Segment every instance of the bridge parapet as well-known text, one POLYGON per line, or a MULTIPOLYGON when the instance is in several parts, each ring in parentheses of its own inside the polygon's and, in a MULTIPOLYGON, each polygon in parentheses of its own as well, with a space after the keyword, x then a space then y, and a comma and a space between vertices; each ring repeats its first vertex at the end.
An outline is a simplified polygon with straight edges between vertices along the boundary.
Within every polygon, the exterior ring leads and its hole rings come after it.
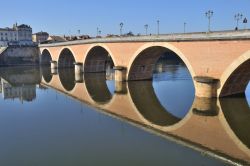
POLYGON ((131 42, 164 42, 185 41, 202 41, 223 40, 241 40, 250 39, 250 28, 249 30, 231 31, 224 31, 206 32, 186 33, 177 33, 169 34, 142 36, 136 36, 120 37, 116 37, 110 38, 112 37, 100 38, 96 38, 84 40, 69 41, 65 42, 46 44, 40 44, 39 47, 46 47, 65 46, 83 44, 104 43, 110 43, 131 42))

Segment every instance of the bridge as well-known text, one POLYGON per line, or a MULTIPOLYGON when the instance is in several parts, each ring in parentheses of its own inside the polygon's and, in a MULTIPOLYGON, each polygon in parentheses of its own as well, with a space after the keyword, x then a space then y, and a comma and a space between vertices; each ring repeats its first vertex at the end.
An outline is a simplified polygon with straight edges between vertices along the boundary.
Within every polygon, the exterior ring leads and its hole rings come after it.
POLYGON ((52 73, 57 71, 57 68, 62 68, 75 67, 75 73, 94 73, 105 72, 105 64, 108 57, 113 60, 115 72, 115 81, 131 81, 152 79, 154 65, 163 53, 174 54, 180 58, 186 65, 193 79, 196 97, 214 98, 212 97, 223 97, 235 95, 243 95, 249 82, 250 74, 250 30, 243 31, 229 31, 205 33, 176 34, 135 37, 128 37, 108 38, 84 40, 50 44, 43 44, 39 45, 40 52, 41 64, 51 64, 52 73))

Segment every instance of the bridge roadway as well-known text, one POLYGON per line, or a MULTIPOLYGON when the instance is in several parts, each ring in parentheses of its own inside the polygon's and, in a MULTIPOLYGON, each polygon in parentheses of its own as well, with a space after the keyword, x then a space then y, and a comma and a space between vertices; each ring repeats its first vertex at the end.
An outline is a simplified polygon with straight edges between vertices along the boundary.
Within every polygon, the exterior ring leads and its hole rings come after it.
POLYGON ((154 65, 162 54, 173 54, 179 57, 184 62, 193 78, 196 94, 196 96, 209 98, 216 97, 222 97, 234 95, 243 95, 248 84, 250 76, 250 30, 243 31, 228 31, 205 33, 173 34, 156 36, 124 37, 95 39, 49 44, 43 44, 39 45, 41 56, 41 64, 51 64, 51 68, 55 69, 58 68, 75 67, 75 72, 83 72, 87 73, 100 72, 105 72, 105 65, 108 57, 112 59, 115 67, 115 81, 143 80, 152 79, 154 65))
MULTIPOLYGON (((183 119, 178 118, 169 113, 162 107, 155 94, 152 86, 152 82, 145 83, 139 82, 115 82, 115 93, 112 95, 107 86, 105 75, 100 73, 90 74, 84 73, 84 80, 76 82, 75 79, 68 80, 66 75, 61 75, 61 72, 53 75, 48 75, 47 71, 43 71, 41 85, 47 87, 49 87, 88 105, 95 108, 101 112, 126 121, 134 125, 138 126, 155 133, 172 139, 187 146, 191 147, 204 153, 224 160, 231 163, 237 162, 245 164, 250 164, 250 139, 248 134, 250 118, 248 104, 246 100, 242 100, 242 102, 231 100, 227 103, 228 98, 223 99, 195 98, 193 104, 188 113, 183 119)), ((74 78, 79 78, 79 75, 74 78)))

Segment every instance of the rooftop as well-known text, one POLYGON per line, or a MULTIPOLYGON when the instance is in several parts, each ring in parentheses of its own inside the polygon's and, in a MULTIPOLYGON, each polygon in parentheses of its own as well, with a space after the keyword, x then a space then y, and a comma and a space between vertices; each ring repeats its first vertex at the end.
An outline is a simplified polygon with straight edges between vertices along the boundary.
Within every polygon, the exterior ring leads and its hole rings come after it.
POLYGON ((43 31, 32 34, 34 35, 50 35, 46 32, 41 32, 43 31))
POLYGON ((0 31, 16 31, 14 29, 6 27, 7 28, 0 28, 0 31))
POLYGON ((16 27, 20 28, 32 28, 30 26, 25 24, 22 24, 16 27))

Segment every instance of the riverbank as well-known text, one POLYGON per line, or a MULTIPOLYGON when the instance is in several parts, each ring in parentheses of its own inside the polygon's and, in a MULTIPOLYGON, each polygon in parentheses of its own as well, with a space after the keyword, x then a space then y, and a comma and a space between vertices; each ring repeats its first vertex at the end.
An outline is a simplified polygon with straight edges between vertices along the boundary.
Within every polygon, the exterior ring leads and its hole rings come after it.
POLYGON ((3 50, 0 54, 0 66, 31 66, 38 65, 39 63, 39 50, 37 46, 8 46, 7 48, 3 49, 3 50))

